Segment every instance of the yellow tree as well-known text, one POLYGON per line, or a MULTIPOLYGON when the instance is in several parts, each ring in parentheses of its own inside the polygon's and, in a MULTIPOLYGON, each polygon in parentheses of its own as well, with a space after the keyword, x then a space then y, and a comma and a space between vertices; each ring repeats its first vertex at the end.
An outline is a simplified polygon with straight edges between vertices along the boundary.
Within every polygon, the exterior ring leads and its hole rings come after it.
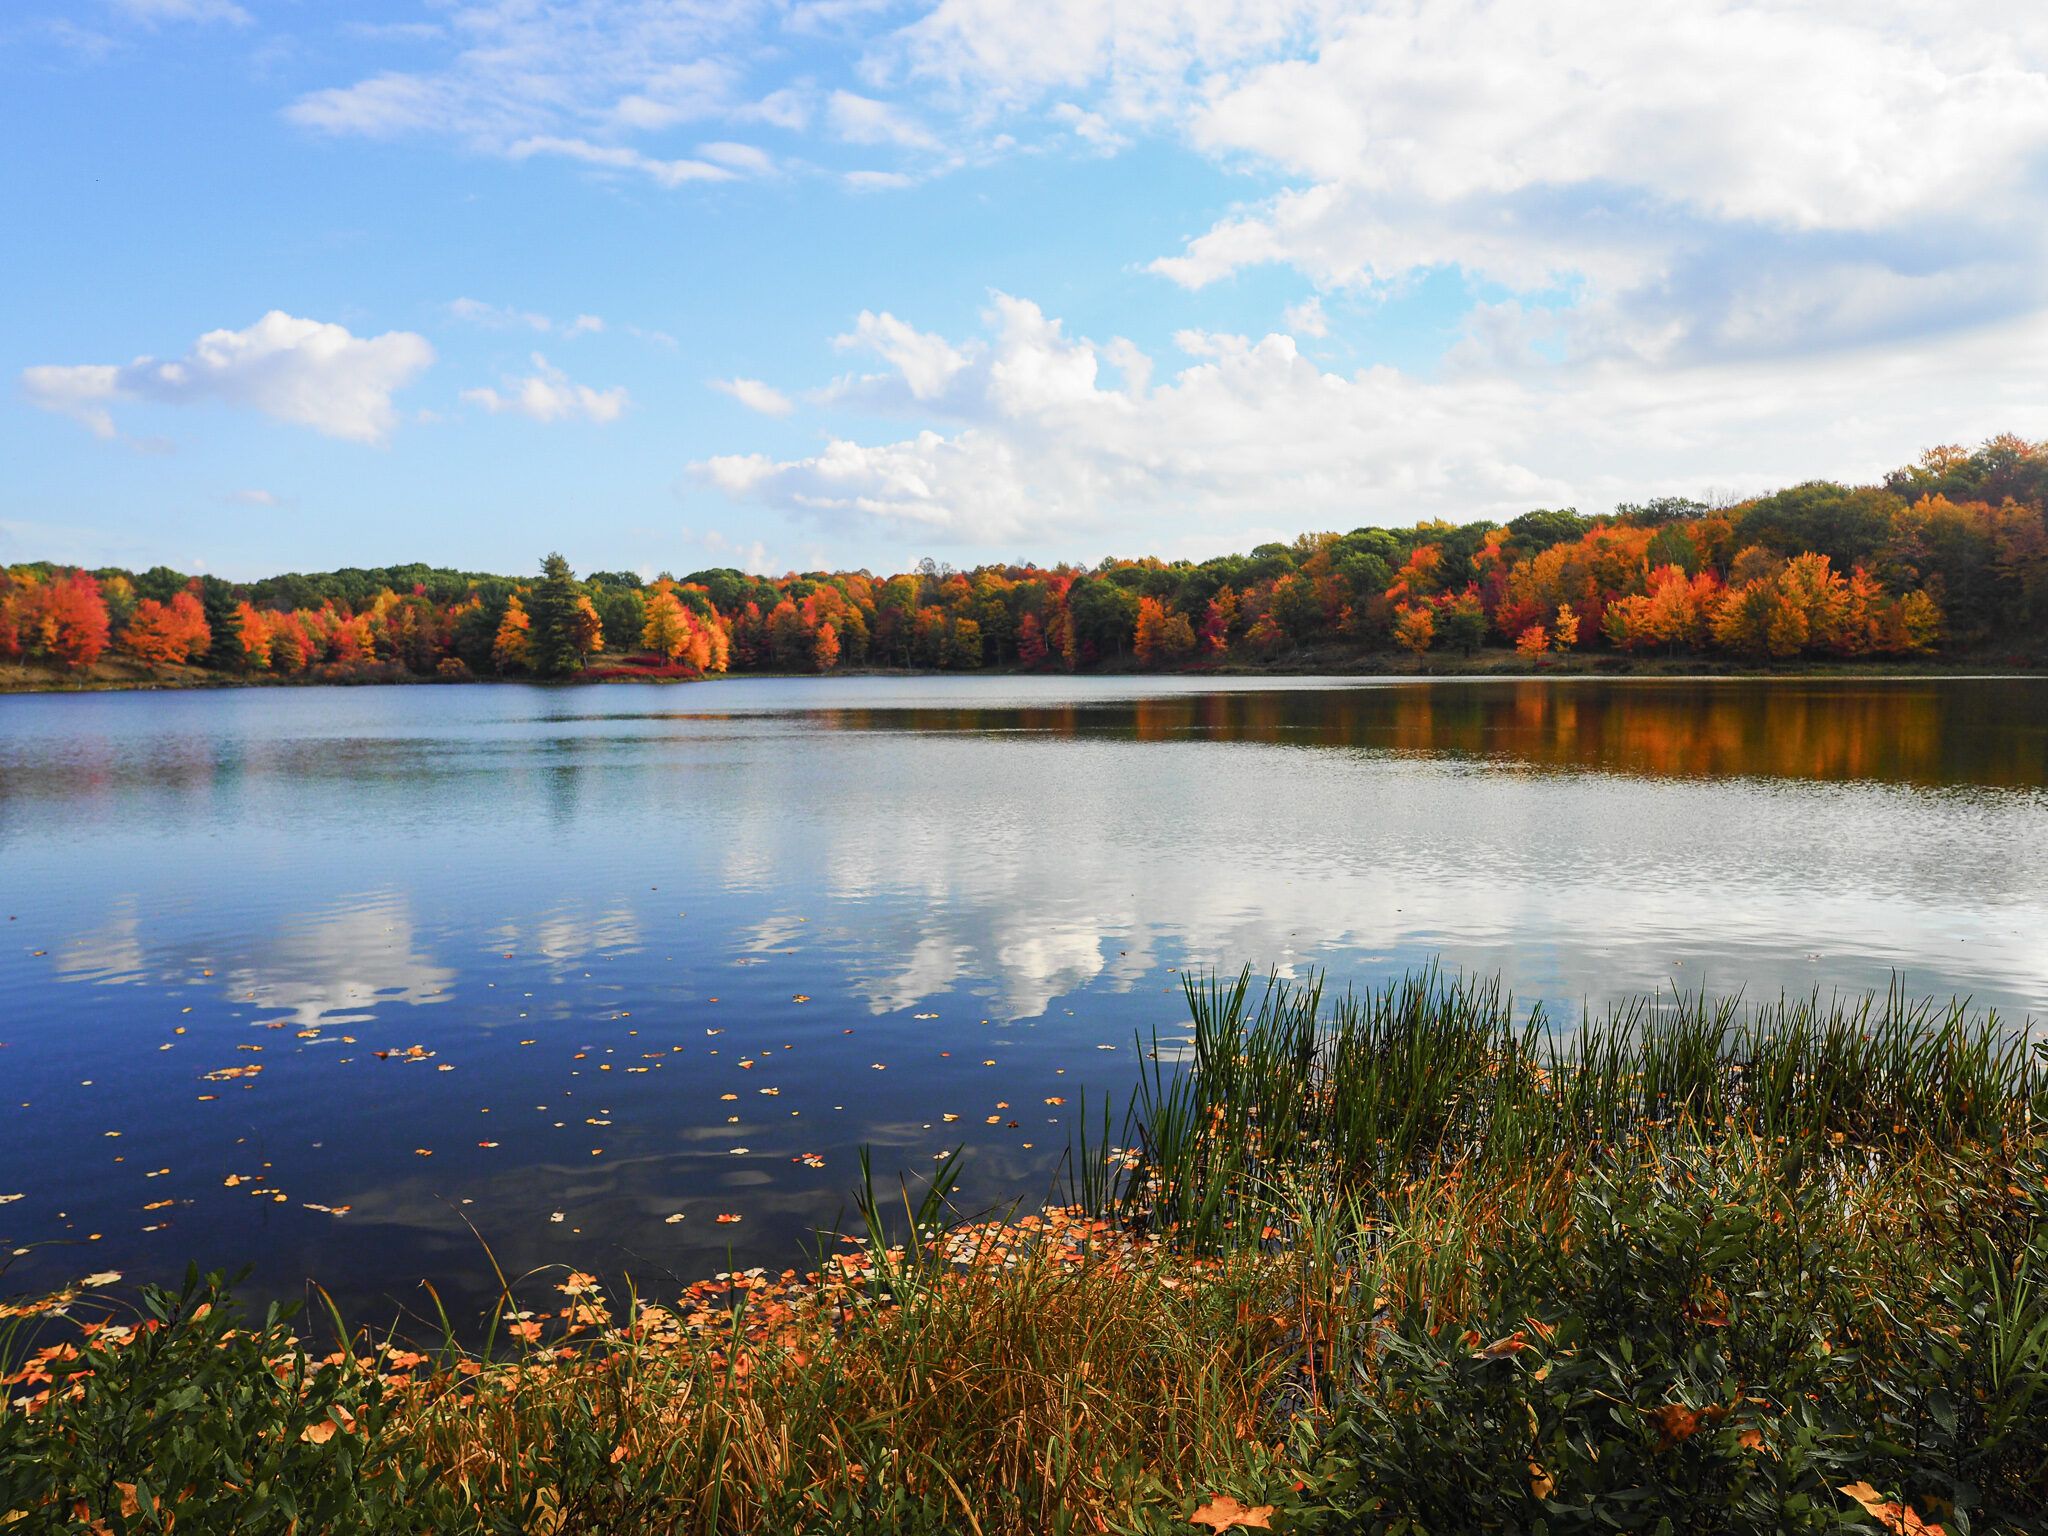
POLYGON ((1195 648, 1195 637, 1188 619, 1183 615, 1169 612, 1160 600, 1146 597, 1140 600, 1134 639, 1134 645, 1139 662, 1146 667, 1169 665, 1184 659, 1195 648))
POLYGON ((500 672, 529 665, 529 641, 531 622, 520 597, 513 596, 493 642, 493 663, 500 672))
POLYGON ((1561 652, 1575 646, 1579 637, 1580 618, 1568 603, 1559 605, 1554 625, 1552 637, 1556 649, 1561 652))
POLYGON ((1397 608, 1393 632, 1396 642, 1413 653, 1419 662, 1423 655, 1430 647, 1434 639, 1435 625, 1433 609, 1428 603, 1412 604, 1403 603, 1397 608))
POLYGON ((682 654, 687 638, 684 607, 671 589, 657 588, 645 600, 645 619, 640 638, 641 645, 646 650, 673 663, 682 654))

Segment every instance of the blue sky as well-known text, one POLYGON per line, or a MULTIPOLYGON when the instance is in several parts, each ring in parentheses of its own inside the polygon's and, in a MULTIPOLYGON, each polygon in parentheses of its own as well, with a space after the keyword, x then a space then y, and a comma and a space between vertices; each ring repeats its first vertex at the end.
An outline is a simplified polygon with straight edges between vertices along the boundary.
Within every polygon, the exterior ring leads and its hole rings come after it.
POLYGON ((0 558, 175 566, 238 575, 410 560, 520 571, 557 546, 580 568, 808 567, 1210 553, 1296 532, 1678 494, 1730 497, 1817 474, 1868 478, 1936 443, 2048 430, 2042 246, 2048 118, 2048 24, 2010 6, 1563 0, 1541 5, 1204 0, 805 0, 19 0, 0 24, 0 94, 17 149, 0 175, 0 368, 14 384, 0 410, 0 558))

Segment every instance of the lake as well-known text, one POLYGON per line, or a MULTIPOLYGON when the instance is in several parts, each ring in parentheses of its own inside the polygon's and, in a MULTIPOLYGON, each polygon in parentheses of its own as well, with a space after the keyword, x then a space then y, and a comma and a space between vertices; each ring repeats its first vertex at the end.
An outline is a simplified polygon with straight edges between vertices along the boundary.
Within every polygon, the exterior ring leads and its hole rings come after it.
POLYGON ((492 1271, 574 1264, 655 1294, 729 1266, 796 1264, 811 1228, 849 1220, 861 1143, 891 1181, 964 1143, 963 1201, 972 1208, 1049 1193, 1079 1104, 1124 1103, 1143 1041, 1184 1033, 1183 975, 1242 965, 1365 985, 1426 963, 1492 976, 1563 1024, 1633 989, 1859 992, 1888 985, 2048 1017, 2048 680, 1380 681, 921 677, 727 680, 688 686, 314 688, 0 697, 0 1193, 7 1290, 41 1289, 90 1270, 171 1279, 186 1265, 256 1265, 256 1293, 299 1295, 314 1277, 359 1321, 431 1315, 430 1279, 460 1321, 491 1305, 492 1271))

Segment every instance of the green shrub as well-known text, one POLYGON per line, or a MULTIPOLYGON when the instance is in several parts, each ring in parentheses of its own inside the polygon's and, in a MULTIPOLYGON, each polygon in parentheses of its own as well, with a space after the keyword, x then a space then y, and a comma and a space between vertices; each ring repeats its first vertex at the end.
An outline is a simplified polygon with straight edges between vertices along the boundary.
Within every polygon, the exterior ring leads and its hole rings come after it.
POLYGON ((46 1384, 49 1397, 32 1412, 14 1408, 0 1414, 0 1512, 24 1532, 110 1530, 119 1534, 180 1530, 212 1536, 281 1536, 297 1531, 343 1536, 408 1529, 408 1475, 378 1451, 389 1412, 376 1376, 333 1364, 314 1367, 287 1330, 291 1309, 272 1308, 253 1325, 229 1298, 222 1274, 200 1279, 194 1268, 178 1292, 144 1287, 141 1321, 131 1329, 103 1325, 38 1365, 50 1380, 23 1382, 24 1395, 46 1384))
POLYGON ((1817 1532, 1870 1522, 1843 1487, 1864 1482, 1956 1533, 2048 1530, 2048 1305, 2048 1246, 2036 1230, 2010 1253, 1981 1233, 1974 1262, 1941 1270, 1916 1296, 1882 1276, 1841 1216, 1839 1188, 1759 1161, 1739 1168, 1703 1152, 1662 1158, 1654 1169, 1593 1177, 1573 1195, 1567 1220, 1525 1216, 1502 1221, 1463 1315, 1442 1315, 1425 1301, 1381 1314, 1355 1350, 1351 1379, 1337 1385, 1320 1469, 1334 1517, 1356 1532, 1817 1532))

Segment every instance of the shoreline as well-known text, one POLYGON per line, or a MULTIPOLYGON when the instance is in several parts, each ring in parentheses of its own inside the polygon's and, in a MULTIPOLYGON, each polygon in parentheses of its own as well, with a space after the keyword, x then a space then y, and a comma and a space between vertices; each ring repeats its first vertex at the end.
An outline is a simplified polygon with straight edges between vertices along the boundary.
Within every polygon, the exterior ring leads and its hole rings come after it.
POLYGON ((387 663, 342 675, 289 677, 229 674, 192 666, 153 666, 124 659, 103 661, 83 671, 19 662, 0 665, 0 695, 422 686, 515 685, 554 687, 639 683, 686 684, 773 678, 1072 677, 1127 679, 1239 679, 1319 677, 1341 680, 1381 678, 1409 682, 1448 680, 1630 678, 1680 681, 1996 679, 2048 676, 2048 656, 1978 655, 1908 661, 1813 660, 1780 664, 1747 664, 1699 656, 1649 657, 1601 652, 1531 660, 1508 648, 1489 648, 1469 656, 1433 655, 1422 667, 1397 652, 1320 651, 1266 664, 1237 661, 1174 669, 1103 666, 1075 672, 1014 667, 976 669, 849 667, 822 672, 754 670, 686 677, 622 675, 622 658, 605 658, 607 675, 552 678, 476 675, 453 678, 410 673, 387 663))
POLYGON ((132 1530, 236 1523, 284 1490, 338 1536, 489 1536, 512 1509, 523 1531, 948 1536, 966 1526, 986 1536, 1245 1529, 1389 1536, 1404 1530, 1697 1529, 1944 1536, 1960 1528, 2039 1535, 2048 1426, 2048 1044, 2002 1034, 1990 1017, 1908 996, 1718 1007, 1707 997, 1616 1014, 1563 1056, 1518 1024, 1497 985, 1416 975, 1343 1001, 1246 973, 1187 986, 1196 1059, 1140 1079, 1134 1147, 1078 1145, 1070 1204, 991 1224, 949 1213, 950 1163, 892 1217, 864 1163, 851 1253, 820 1251, 815 1272, 724 1272, 670 1302, 574 1270, 508 1280, 479 1344, 378 1336, 332 1315, 250 1324, 215 1278, 144 1294, 135 1327, 92 1275, 61 1299, 104 1315, 47 1320, 58 1335, 0 1333, 0 1511, 72 1506, 132 1530))

